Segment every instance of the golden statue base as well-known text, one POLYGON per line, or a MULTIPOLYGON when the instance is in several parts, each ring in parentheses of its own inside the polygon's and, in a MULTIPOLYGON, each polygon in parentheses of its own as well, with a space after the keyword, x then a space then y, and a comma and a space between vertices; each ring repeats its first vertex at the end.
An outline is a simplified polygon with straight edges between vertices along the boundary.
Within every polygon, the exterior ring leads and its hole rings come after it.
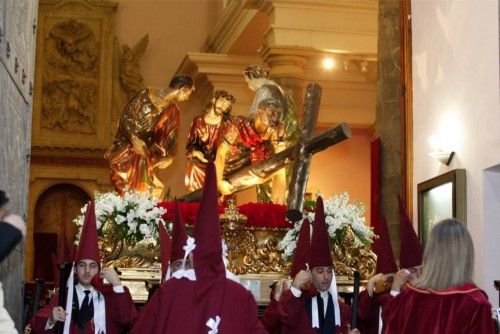
MULTIPOLYGON (((270 286, 277 280, 288 277, 291 263, 283 258, 282 251, 277 248, 278 242, 286 235, 287 229, 273 228, 258 228, 245 226, 246 217, 240 214, 234 204, 230 202, 224 214, 220 217, 222 228, 222 236, 227 247, 228 269, 240 277, 242 285, 253 293, 258 304, 263 305, 270 302, 270 286)), ((113 233, 113 222, 103 229, 103 235, 100 239, 101 254, 106 266, 118 267, 121 272, 121 279, 124 285, 128 287, 135 302, 142 303, 147 301, 150 287, 160 282, 161 265, 159 259, 159 247, 145 241, 132 245, 116 239, 113 233)), ((333 244, 332 252, 337 279, 338 291, 342 293, 352 292, 352 278, 355 270, 360 272, 361 278, 365 280, 372 276, 375 270, 376 258, 369 246, 354 246, 352 233, 347 233, 343 241, 339 244, 333 244)))

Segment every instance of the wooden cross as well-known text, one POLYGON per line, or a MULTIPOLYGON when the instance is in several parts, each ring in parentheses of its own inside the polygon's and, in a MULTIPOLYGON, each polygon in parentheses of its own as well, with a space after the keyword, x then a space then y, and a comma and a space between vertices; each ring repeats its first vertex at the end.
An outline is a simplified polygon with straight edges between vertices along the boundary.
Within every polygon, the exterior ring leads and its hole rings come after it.
POLYGON ((320 135, 312 136, 316 126, 321 98, 322 88, 318 84, 312 83, 307 86, 303 109, 304 121, 300 137, 294 148, 294 162, 292 174, 290 182, 287 200, 288 212, 288 218, 293 221, 301 219, 302 215, 297 213, 302 212, 305 192, 309 175, 310 164, 312 155, 351 137, 351 131, 349 127, 346 123, 342 123, 336 127, 328 130, 320 135), (294 211, 297 214, 293 215, 294 211))

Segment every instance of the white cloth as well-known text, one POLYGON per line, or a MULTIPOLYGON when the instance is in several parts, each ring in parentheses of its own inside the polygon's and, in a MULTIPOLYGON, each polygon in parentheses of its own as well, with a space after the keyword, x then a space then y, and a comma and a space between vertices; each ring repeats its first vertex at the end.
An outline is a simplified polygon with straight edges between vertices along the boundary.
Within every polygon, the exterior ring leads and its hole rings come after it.
POLYGON ((399 296, 400 291, 392 290, 391 289, 390 294, 391 296, 396 297, 398 294, 399 296))
POLYGON ((17 329, 16 329, 13 321, 10 316, 8 312, 4 307, 4 299, 2 283, 0 281, 0 333, 3 334, 18 334, 18 333, 17 329))
POLYGON ((189 279, 191 281, 196 281, 196 275, 194 269, 189 269, 187 270, 183 269, 179 269, 173 273, 171 277, 178 279, 185 278, 189 279))
POLYGON ((196 248, 195 239, 191 237, 188 237, 186 243, 187 244, 183 246, 183 249, 185 252, 182 264, 182 269, 185 269, 185 266, 188 255, 196 248))
POLYGON ((300 297, 302 293, 302 291, 298 289, 294 288, 296 287, 291 286, 290 289, 290 290, 294 297, 299 298, 300 298, 300 297))
POLYGON ((217 334, 218 332, 218 327, 221 319, 218 315, 214 318, 216 319, 210 318, 207 320, 206 324, 210 329, 208 332, 208 334, 217 334))
POLYGON ((332 267, 333 275, 333 276, 331 284, 329 290, 328 290, 332 296, 334 308, 335 324, 336 326, 340 326, 341 322, 340 311, 340 309, 338 301, 338 294, 337 290, 336 277, 335 273, 332 267))
POLYGON ((311 300, 311 315, 312 319, 311 320, 312 328, 319 328, 319 322, 318 307, 317 296, 313 296, 311 300))
POLYGON ((383 325, 382 314, 382 309, 383 308, 379 307, 378 318, 379 316, 378 321, 378 334, 382 334, 383 325))

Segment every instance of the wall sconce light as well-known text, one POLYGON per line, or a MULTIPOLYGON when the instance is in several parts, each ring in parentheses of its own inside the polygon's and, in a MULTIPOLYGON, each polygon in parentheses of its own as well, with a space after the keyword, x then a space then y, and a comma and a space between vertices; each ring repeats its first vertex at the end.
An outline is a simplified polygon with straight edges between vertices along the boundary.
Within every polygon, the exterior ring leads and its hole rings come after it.
POLYGON ((429 155, 433 157, 442 163, 447 166, 449 166, 455 154, 455 152, 453 151, 447 152, 440 150, 441 151, 437 151, 429 153, 429 155))

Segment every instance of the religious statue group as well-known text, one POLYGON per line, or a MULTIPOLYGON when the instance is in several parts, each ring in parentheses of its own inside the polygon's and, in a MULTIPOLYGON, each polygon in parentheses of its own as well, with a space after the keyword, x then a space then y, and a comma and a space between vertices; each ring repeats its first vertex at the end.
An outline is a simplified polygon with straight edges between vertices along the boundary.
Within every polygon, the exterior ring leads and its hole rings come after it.
MULTIPOLYGON (((245 188, 257 185, 258 200, 266 202, 281 203, 285 201, 286 191, 286 176, 285 169, 281 168, 265 175, 253 173, 248 167, 265 160, 293 144, 297 136, 297 127, 293 99, 275 82, 269 78, 269 73, 259 65, 251 65, 243 71, 244 77, 255 96, 247 116, 231 116, 231 109, 236 100, 232 94, 224 90, 216 90, 210 102, 202 114, 193 119, 186 145, 186 155, 188 162, 185 177, 185 184, 188 192, 195 192, 203 187, 206 166, 208 162, 214 162, 217 168, 217 183, 219 192, 223 195, 228 195, 245 188), (228 177, 237 173, 237 183, 228 177)), ((177 153, 177 145, 180 120, 180 110, 176 103, 187 101, 195 89, 193 80, 189 75, 182 74, 174 77, 170 83, 168 92, 154 89, 144 89, 128 103, 122 112, 114 142, 105 154, 110 164, 112 182, 119 193, 134 189, 143 190, 152 189, 154 194, 161 198, 165 196, 165 188, 157 172, 170 166, 177 153)))

